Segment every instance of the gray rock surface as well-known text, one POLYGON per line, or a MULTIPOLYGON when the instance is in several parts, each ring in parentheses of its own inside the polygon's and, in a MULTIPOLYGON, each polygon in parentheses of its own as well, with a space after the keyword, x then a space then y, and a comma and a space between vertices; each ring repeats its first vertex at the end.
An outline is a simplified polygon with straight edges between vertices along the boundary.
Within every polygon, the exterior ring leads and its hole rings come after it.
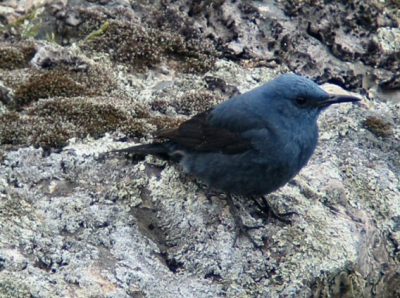
MULTIPOLYGON (((3 24, 0 31, 0 297, 400 297, 400 127, 398 6, 372 1, 369 7, 362 1, 341 2, 321 1, 66 1, 48 3, 39 9, 37 15, 20 24, 3 24), (252 204, 244 198, 236 198, 246 224, 264 226, 250 233, 265 246, 257 251, 246 238, 240 238, 237 247, 232 247, 236 228, 227 204, 219 194, 211 194, 201 182, 181 174, 177 165, 152 157, 128 159, 114 154, 105 158, 100 154, 111 149, 151 141, 151 133, 160 128, 175 125, 193 115, 235 94, 244 92, 282 73, 292 71, 307 75, 322 83, 333 83, 365 96, 362 104, 333 106, 320 118, 320 142, 314 157, 293 181, 268 197, 280 211, 296 211, 292 225, 263 221, 252 204)), ((8 21, 12 19, 10 5, 0 11, 8 21)))

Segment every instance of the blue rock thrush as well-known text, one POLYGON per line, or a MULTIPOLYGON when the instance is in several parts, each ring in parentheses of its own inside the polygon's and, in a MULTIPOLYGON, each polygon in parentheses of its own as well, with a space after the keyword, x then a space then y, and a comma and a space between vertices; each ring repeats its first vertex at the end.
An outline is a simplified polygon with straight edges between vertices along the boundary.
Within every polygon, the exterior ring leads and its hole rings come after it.
MULTIPOLYGON (((330 95, 312 81, 304 77, 286 73, 250 91, 234 97, 206 111, 196 115, 176 128, 158 131, 155 135, 155 142, 113 151, 140 154, 166 154, 179 162, 184 172, 195 176, 203 181, 211 188, 225 192, 239 231, 244 233, 256 247, 257 245, 248 232, 250 228, 243 224, 233 203, 231 195, 238 195, 254 199, 257 206, 271 215, 271 208, 264 196, 280 188, 293 178, 306 164, 315 150, 318 139, 317 118, 323 110, 332 104, 359 101, 359 98, 345 95, 330 95), (262 198, 263 205, 258 202, 256 198, 262 198)), ((273 212, 272 215, 282 220, 281 215, 288 215, 294 213, 277 214, 273 212)))

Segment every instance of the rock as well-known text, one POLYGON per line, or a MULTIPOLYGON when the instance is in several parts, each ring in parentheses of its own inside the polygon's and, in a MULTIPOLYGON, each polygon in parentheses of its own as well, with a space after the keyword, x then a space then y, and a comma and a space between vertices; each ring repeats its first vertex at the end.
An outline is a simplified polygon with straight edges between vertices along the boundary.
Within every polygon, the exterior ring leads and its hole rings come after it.
MULTIPOLYGON (((398 297, 400 293, 399 257, 400 229, 400 150, 400 113, 398 97, 398 10, 379 0, 367 5, 362 1, 341 2, 309 1, 85 1, 47 2, 33 19, 0 27, 0 297, 220 297, 398 297), (320 143, 311 161, 290 183, 268 197, 279 211, 296 211, 292 225, 262 221, 250 200, 236 198, 245 223, 263 227, 249 232, 265 246, 257 251, 246 238, 240 238, 237 247, 232 247, 236 229, 227 203, 216 194, 211 194, 202 183, 182 174, 174 163, 153 157, 102 156, 104 152, 132 144, 149 142, 153 131, 175 126, 189 117, 235 94, 242 93, 282 73, 292 71, 309 76, 336 93, 341 88, 363 96, 363 104, 332 106, 319 119, 320 143)), ((6 16, 17 14, 15 4, 10 6, 6 16)))

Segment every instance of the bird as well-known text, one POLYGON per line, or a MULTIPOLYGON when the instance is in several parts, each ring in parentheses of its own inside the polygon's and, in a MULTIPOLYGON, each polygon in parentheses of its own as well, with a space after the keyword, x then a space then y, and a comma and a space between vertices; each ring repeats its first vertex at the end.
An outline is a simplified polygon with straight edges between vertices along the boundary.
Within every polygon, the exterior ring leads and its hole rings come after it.
MULTIPOLYGON (((226 194, 230 209, 239 228, 234 241, 234 245, 239 234, 244 233, 257 248, 259 246, 247 231, 253 228, 244 225, 232 200, 232 195, 254 199, 257 206, 266 213, 270 213, 271 207, 264 196, 277 190, 293 179, 306 164, 314 153, 318 140, 318 129, 317 120, 320 113, 333 104, 361 101, 359 97, 348 95, 329 94, 312 80, 298 74, 283 74, 249 91, 233 97, 211 108, 192 117, 175 128, 158 130, 155 134, 153 142, 116 150, 109 152, 130 153, 141 155, 164 155, 177 162, 184 173, 194 176, 204 182, 210 189, 220 191, 226 194)), ((283 216, 290 215, 296 212, 281 213, 272 212, 273 216, 283 221, 283 216)))

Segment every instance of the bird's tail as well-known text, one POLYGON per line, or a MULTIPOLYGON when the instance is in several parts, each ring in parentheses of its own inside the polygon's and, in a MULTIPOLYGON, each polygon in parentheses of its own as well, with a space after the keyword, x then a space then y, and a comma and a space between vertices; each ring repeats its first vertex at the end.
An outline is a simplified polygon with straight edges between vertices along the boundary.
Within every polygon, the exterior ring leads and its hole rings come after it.
POLYGON ((126 148, 109 151, 109 153, 131 153, 140 155, 157 154, 164 154, 168 153, 168 148, 162 143, 154 143, 152 144, 146 144, 128 147, 126 148))

